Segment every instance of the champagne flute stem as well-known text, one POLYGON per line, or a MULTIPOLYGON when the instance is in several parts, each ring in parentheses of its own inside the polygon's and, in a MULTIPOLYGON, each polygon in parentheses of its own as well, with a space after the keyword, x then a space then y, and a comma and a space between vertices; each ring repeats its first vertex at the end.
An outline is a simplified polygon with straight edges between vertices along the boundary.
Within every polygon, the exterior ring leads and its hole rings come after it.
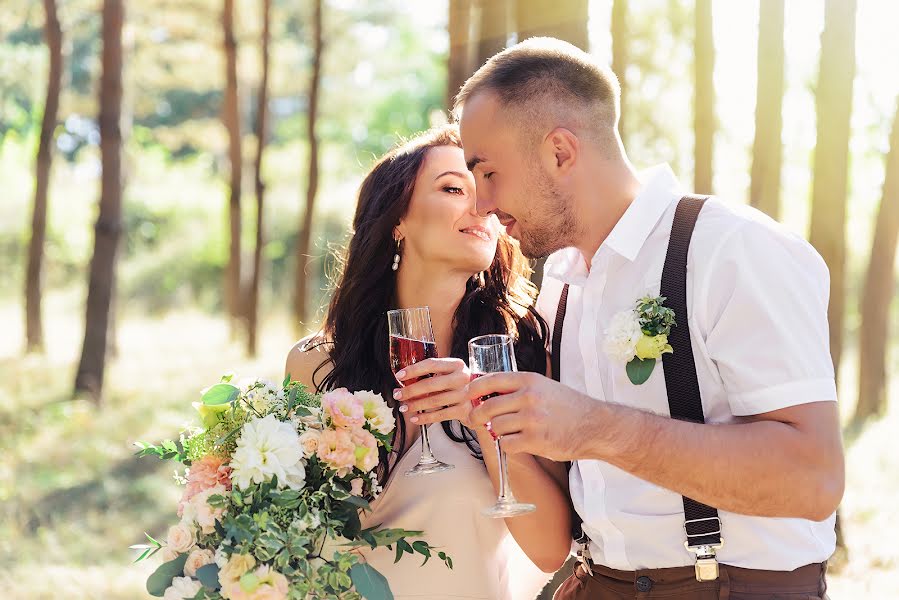
POLYGON ((435 462, 436 460, 431 450, 428 434, 427 426, 420 426, 421 434, 422 446, 420 462, 435 462))
POLYGON ((501 446, 501 440, 496 438, 495 445, 499 469, 499 496, 498 500, 501 502, 513 501, 511 490, 509 488, 509 479, 508 472, 507 457, 501 446))

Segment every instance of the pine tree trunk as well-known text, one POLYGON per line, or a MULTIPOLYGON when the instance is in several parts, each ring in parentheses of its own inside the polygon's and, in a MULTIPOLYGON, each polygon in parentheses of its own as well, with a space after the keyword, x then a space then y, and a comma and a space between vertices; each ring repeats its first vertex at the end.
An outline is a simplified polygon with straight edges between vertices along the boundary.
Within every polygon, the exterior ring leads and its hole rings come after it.
POLYGON ((98 403, 101 398, 107 346, 107 336, 110 306, 115 286, 115 260, 122 227, 122 190, 121 157, 122 144, 120 124, 122 96, 122 32, 124 16, 123 0, 104 0, 102 12, 102 75, 100 85, 100 107, 99 124, 101 140, 102 177, 98 219, 95 226, 94 251, 90 266, 90 275, 86 306, 85 333, 83 348, 75 382, 75 393, 87 392, 98 403))
POLYGON ((828 313, 831 351, 835 372, 839 373, 843 338, 845 295, 845 257, 846 253, 845 232, 848 186, 848 161, 853 82, 855 74, 855 34, 856 0, 827 0, 825 7, 825 24, 822 36, 819 78, 816 94, 817 129, 817 143, 814 154, 810 240, 824 259, 830 271, 830 304, 828 313))
POLYGON ((750 194, 750 204, 778 220, 780 212, 780 195, 782 152, 782 104, 784 93, 784 24, 785 0, 761 0, 760 4, 757 73, 758 79, 757 84, 756 127, 752 158, 750 194))
POLYGON ((516 21, 519 41, 536 36, 550 36, 566 41, 584 50, 589 52, 589 41, 587 24, 588 20, 588 0, 517 0, 516 7, 516 21))
POLYGON ((620 88, 620 112, 618 128, 620 136, 626 147, 626 133, 625 114, 627 91, 626 73, 628 61, 627 41, 628 35, 627 19, 628 5, 627 0, 613 0, 611 19, 612 49, 612 70, 618 77, 620 88))
POLYGON ((715 125, 714 60, 714 50, 712 12, 712 0, 697 0, 695 8, 694 66, 695 70, 694 125, 695 140, 694 155, 694 192, 708 194, 713 193, 713 144, 715 125))
POLYGON ((307 131, 309 152, 308 161, 308 177, 305 208, 296 251, 295 310, 295 326, 300 333, 308 322, 308 295, 310 274, 306 272, 309 263, 312 227, 318 183, 319 159, 318 140, 316 132, 323 50, 322 0, 315 0, 314 5, 313 26, 314 44, 312 74, 310 84, 307 131))
POLYGON ((262 176, 262 161, 267 133, 267 111, 268 97, 270 29, 271 11, 271 0, 263 0, 263 28, 261 44, 262 68, 261 80, 258 92, 256 129, 257 147, 254 184, 257 203, 256 230, 252 277, 247 305, 248 344, 247 349, 249 355, 255 358, 257 351, 259 293, 262 263, 262 254, 264 242, 264 200, 265 186, 262 176))
POLYGON ((859 397, 853 420, 854 424, 860 425, 872 417, 882 416, 886 410, 887 374, 886 370, 891 321, 889 317, 891 303, 896 294, 896 275, 894 269, 899 231, 899 105, 898 103, 890 140, 890 150, 887 156, 882 198, 876 219, 870 260, 865 280, 861 304, 862 322, 860 332, 859 397))
POLYGON ((473 71, 473 54, 470 39, 470 30, 472 14, 472 0, 449 0, 449 17, 448 24, 449 44, 447 102, 447 108, 452 108, 454 98, 464 83, 473 71))
POLYGON ((44 0, 45 18, 44 35, 49 54, 49 69, 47 90, 38 151, 36 159, 35 190, 25 287, 26 337, 26 351, 43 351, 43 334, 41 302, 42 298, 42 272, 46 226, 49 182, 52 159, 52 150, 58 113, 63 63, 62 50, 62 35, 60 23, 58 19, 55 0, 44 0))
POLYGON ((237 325, 241 316, 241 194, 242 182, 242 155, 240 125, 240 115, 237 74, 237 43, 234 31, 234 0, 224 0, 222 17, 223 33, 223 45, 226 68, 226 84, 224 94, 222 119, 228 135, 229 145, 230 179, 229 214, 229 257, 226 272, 225 294, 226 306, 231 322, 232 334, 236 333, 237 325))
POLYGON ((510 28, 509 23, 509 7, 508 0, 475 0, 473 15, 476 32, 475 36, 476 48, 475 70, 484 64, 488 59, 505 48, 510 28))

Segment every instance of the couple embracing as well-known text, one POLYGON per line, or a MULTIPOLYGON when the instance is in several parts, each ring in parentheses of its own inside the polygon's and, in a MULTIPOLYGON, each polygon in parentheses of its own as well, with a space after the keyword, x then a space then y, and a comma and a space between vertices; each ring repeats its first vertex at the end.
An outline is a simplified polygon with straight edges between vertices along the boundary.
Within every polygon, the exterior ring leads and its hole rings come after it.
POLYGON ((828 271, 812 247, 758 212, 685 193, 665 164, 637 174, 618 136, 619 88, 615 76, 591 56, 560 40, 533 38, 497 54, 466 82, 455 100, 459 126, 437 127, 396 148, 380 159, 362 183, 344 267, 320 332, 298 343, 287 358, 287 372, 313 389, 376 389, 391 399, 398 425, 391 453, 382 454, 378 471, 384 488, 364 523, 426 531, 430 541, 454 557, 453 571, 432 562, 422 568, 375 550, 364 557, 386 576, 397 599, 532 599, 572 552, 578 557, 574 572, 556 592, 556 599, 681 598, 826 598, 825 564, 835 547, 834 513, 843 493, 844 472, 833 369, 828 347, 828 271), (438 356, 405 369, 406 387, 398 388, 388 358, 387 310, 429 305, 438 356), (513 336, 519 372, 493 374, 469 381, 467 341, 494 332, 513 336), (536 512, 503 520, 486 519, 480 511, 494 500, 499 478, 487 422, 509 453, 509 472, 518 500, 536 505, 536 512), (457 468, 418 479, 401 476, 416 457, 419 425, 427 426, 434 453, 457 468), (548 257, 540 294, 530 282, 528 259, 548 257), (472 409, 472 399, 492 398, 472 409))

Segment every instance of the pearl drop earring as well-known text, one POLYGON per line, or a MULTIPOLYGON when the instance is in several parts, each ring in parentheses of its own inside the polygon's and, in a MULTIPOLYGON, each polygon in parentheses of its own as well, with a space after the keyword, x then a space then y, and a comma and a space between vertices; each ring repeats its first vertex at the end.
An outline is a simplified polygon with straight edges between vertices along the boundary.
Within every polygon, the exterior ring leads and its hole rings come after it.
POLYGON ((400 251, 400 240, 396 240, 396 246, 397 244, 396 252, 393 258, 392 270, 397 271, 399 267, 399 264, 401 260, 400 251))

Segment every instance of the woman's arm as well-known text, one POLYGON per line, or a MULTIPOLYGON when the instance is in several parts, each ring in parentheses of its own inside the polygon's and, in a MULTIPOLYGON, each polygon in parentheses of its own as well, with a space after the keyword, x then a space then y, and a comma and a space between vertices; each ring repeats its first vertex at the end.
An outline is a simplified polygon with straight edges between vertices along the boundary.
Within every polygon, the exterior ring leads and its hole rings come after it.
MULTIPOLYGON (((536 505, 536 512, 505 519, 506 525, 518 544, 537 567, 548 574, 557 571, 569 555, 571 544, 571 513, 566 470, 564 464, 524 454, 508 457, 509 482, 518 501, 536 505)), ((485 463, 495 490, 499 491, 498 462, 493 439, 487 430, 482 428, 477 432, 485 463)))

